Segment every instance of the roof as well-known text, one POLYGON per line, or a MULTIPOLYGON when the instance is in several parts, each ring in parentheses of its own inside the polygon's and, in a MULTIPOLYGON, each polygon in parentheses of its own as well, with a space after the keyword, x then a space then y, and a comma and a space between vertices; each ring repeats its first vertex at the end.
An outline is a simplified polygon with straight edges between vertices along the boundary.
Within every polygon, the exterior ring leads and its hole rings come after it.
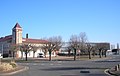
POLYGON ((47 43, 48 41, 47 40, 37 39, 32 39, 28 38, 27 40, 27 38, 23 38, 23 41, 21 42, 26 43, 39 43, 37 44, 42 43, 47 43))
POLYGON ((21 27, 17 22, 16 25, 15 24, 14 28, 21 28, 21 27))
POLYGON ((2 37, 0 38, 0 42, 12 39, 12 35, 7 35, 9 36, 2 37))
MULTIPOLYGON (((39 43, 43 44, 49 42, 47 40, 37 39, 32 39, 28 38, 27 40, 27 38, 23 38, 22 42, 25 43, 38 43, 39 45, 39 43)), ((12 39, 12 35, 7 35, 9 36, 2 37, 0 38, 0 42, 7 41, 7 40, 11 40, 12 39)))

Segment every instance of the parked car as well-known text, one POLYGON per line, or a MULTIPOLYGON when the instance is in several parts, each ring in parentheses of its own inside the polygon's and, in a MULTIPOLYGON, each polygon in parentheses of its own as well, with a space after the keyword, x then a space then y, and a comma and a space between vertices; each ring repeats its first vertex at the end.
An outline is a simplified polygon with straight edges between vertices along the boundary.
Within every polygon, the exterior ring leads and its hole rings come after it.
POLYGON ((39 58, 43 58, 45 56, 41 53, 40 54, 39 52, 37 57, 39 58))
POLYGON ((0 58, 3 58, 3 56, 0 52, 0 58))

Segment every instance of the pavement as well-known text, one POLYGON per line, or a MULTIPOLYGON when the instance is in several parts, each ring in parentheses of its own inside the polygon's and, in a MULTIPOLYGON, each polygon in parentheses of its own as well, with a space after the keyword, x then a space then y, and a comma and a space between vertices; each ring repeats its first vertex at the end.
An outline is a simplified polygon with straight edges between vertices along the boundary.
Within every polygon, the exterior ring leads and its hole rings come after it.
MULTIPOLYGON (((63 58, 65 57, 52 57, 53 61, 49 62, 47 57, 46 59, 44 58, 37 58, 34 60, 40 62, 38 63, 32 61, 25 63, 18 63, 22 66, 28 66, 26 67, 22 67, 18 69, 17 69, 14 71, 6 73, 0 73, 0 76, 2 75, 7 76, 5 75, 12 76, 39 76, 37 75, 46 76, 106 76, 103 71, 104 70, 111 67, 112 66, 117 65, 115 64, 119 64, 119 60, 115 62, 116 61, 113 61, 117 59, 111 59, 111 57, 109 61, 109 58, 105 58, 91 59, 81 60, 73 61, 73 57, 66 57, 66 59, 63 58), (43 60, 43 61, 40 60, 44 59, 43 60), (44 61, 45 60, 47 61, 44 61), (69 61, 66 61, 67 60, 69 61), (27 70, 28 69, 30 70, 27 70), (28 71, 25 71, 26 70, 28 71)), ((119 75, 120 71, 116 72, 114 72, 113 68, 107 70, 109 73, 109 75, 113 75, 120 76, 120 75, 119 75)), ((118 59, 120 59, 119 57, 118 59)))
MULTIPOLYGON (((104 71, 108 66, 109 68, 109 64, 106 68, 104 64, 103 66, 104 63, 100 63, 92 61, 42 61, 38 63, 33 62, 29 63, 19 63, 20 65, 24 65, 29 67, 29 70, 18 73, 14 75, 11 76, 107 76, 104 72, 104 71)), ((107 62, 106 64, 108 64, 107 62)))
POLYGON ((13 70, 5 72, 0 72, 0 76, 6 76, 15 74, 29 69, 29 67, 23 66, 19 66, 13 70))

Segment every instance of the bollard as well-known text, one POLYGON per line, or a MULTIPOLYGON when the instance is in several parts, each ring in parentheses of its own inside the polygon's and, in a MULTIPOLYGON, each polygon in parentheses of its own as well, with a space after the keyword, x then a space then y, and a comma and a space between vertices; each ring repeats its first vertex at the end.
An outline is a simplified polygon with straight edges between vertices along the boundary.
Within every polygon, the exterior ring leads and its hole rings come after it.
POLYGON ((115 66, 115 71, 118 71, 118 66, 115 66))

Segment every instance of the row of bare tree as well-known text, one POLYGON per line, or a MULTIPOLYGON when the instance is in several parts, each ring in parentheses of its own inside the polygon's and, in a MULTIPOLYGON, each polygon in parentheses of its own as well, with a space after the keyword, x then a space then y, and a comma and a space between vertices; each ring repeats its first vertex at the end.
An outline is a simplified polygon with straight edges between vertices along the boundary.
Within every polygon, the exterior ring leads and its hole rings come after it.
POLYGON ((101 56, 105 55, 106 58, 106 53, 109 48, 110 50, 110 44, 108 43, 93 43, 89 42, 89 41, 85 32, 82 32, 78 35, 72 35, 70 38, 69 44, 69 48, 70 48, 74 50, 74 60, 76 60, 76 51, 78 50, 83 54, 88 54, 89 55, 89 59, 91 59, 91 55, 95 56, 95 55, 98 49, 99 53, 99 57, 101 58, 101 56))
MULTIPOLYGON (((99 50, 99 57, 102 58, 100 57, 104 54, 106 58, 106 52, 109 48, 109 43, 95 43, 97 44, 91 43, 89 42, 87 36, 85 32, 82 32, 78 35, 72 35, 69 40, 69 45, 67 46, 68 48, 68 52, 71 53, 69 52, 73 50, 74 52, 74 60, 76 60, 76 55, 78 50, 79 50, 81 54, 87 54, 89 55, 89 59, 91 59, 91 53, 92 53, 94 57, 96 50, 99 50)), ((64 44, 64 43, 61 36, 53 36, 55 37, 51 37, 44 40, 48 41, 44 43, 43 46, 36 46, 29 43, 28 44, 12 45, 11 44, 11 49, 13 52, 13 59, 14 57, 15 52, 19 49, 21 52, 22 58, 23 56, 23 52, 25 53, 26 57, 26 62, 27 60, 27 53, 32 50, 33 52, 33 58, 35 55, 35 53, 38 48, 44 49, 43 50, 44 54, 46 57, 46 53, 49 52, 49 61, 51 61, 51 54, 54 50, 54 52, 61 50, 60 49, 64 44)))

